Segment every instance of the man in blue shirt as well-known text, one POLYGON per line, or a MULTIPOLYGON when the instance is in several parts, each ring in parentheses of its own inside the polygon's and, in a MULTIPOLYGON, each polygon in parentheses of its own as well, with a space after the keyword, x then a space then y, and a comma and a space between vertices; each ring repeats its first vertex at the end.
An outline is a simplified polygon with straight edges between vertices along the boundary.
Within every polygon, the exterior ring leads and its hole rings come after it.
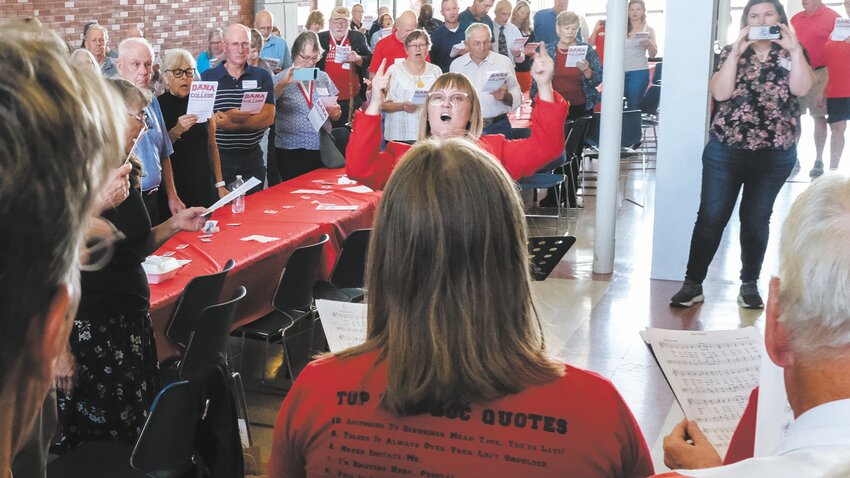
MULTIPOLYGON (((150 104, 145 109, 147 131, 143 133, 137 142, 134 153, 141 159, 144 174, 141 179, 143 198, 153 225, 157 225, 169 215, 186 208, 177 193, 173 178, 170 156, 173 152, 172 144, 168 134, 157 98, 154 97, 150 104)), ((149 42, 142 38, 127 38, 119 46, 119 56, 117 63, 119 77, 131 82, 141 89, 150 91, 153 61, 153 49, 149 42)))
MULTIPOLYGON (((554 0, 553 8, 540 10, 535 14, 533 19, 535 40, 545 42, 546 45, 556 45, 559 40, 556 29, 556 19, 559 13, 568 9, 569 0, 554 0)), ((582 38, 581 29, 579 29, 576 35, 576 41, 581 42, 582 38)))
POLYGON ((259 57, 271 62, 275 73, 288 68, 292 65, 290 50, 286 41, 282 38, 271 34, 274 24, 274 18, 271 12, 264 10, 257 13, 255 17, 255 28, 260 31, 264 41, 264 45, 259 57))
POLYGON ((448 72, 451 64, 454 59, 467 53, 468 51, 464 43, 465 37, 465 31, 459 27, 459 9, 457 0, 443 0, 441 6, 441 12, 444 18, 444 23, 436 29, 431 37, 432 42, 431 55, 431 62, 441 68, 442 72, 448 72), (453 51, 453 46, 459 44, 462 46, 453 51))
POLYGON ((486 24, 493 32, 493 24, 492 20, 488 15, 490 9, 494 5, 494 0, 474 0, 472 5, 462 12, 459 17, 460 30, 464 32, 472 23, 481 23, 486 24))
POLYGON ((228 184, 234 180, 236 175, 241 175, 244 181, 254 176, 262 182, 250 192, 262 190, 262 183, 266 177, 266 166, 259 143, 263 136, 264 130, 273 124, 275 112, 273 79, 268 71, 248 65, 247 60, 250 48, 250 34, 248 28, 240 24, 232 24, 226 29, 224 39, 225 45, 224 60, 217 66, 202 73, 202 81, 216 81, 218 85, 214 108, 216 125, 216 139, 219 149, 223 179, 228 184), (239 111, 246 92, 266 92, 265 103, 259 113, 253 114, 239 111))

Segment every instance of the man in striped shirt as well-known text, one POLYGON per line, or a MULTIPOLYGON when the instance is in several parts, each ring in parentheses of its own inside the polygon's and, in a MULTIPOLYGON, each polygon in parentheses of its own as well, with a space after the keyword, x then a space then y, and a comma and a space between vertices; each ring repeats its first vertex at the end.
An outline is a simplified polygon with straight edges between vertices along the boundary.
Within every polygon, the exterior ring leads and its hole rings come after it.
MULTIPOLYGON (((232 182, 236 175, 241 175, 245 181, 252 176, 264 182, 266 175, 266 166, 259 143, 263 136, 264 130, 273 123, 275 113, 273 83, 271 75, 264 69, 253 67, 247 64, 250 46, 250 32, 243 24, 231 24, 225 32, 224 39, 225 47, 224 60, 217 66, 206 71, 202 74, 203 81, 216 81, 218 85, 214 109, 216 125, 216 139, 219 148, 223 177, 226 183, 232 182), (266 92, 265 102, 260 112, 255 114, 244 112, 240 110, 245 93, 266 92)), ((263 189, 261 184, 250 191, 252 193, 263 189)))

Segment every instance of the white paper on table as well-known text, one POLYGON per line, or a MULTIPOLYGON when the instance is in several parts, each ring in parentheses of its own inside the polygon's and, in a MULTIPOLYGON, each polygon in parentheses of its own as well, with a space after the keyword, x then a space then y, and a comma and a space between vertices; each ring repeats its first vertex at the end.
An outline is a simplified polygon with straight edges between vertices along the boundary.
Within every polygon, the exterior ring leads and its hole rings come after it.
POLYGON ((358 193, 367 193, 374 192, 374 190, 364 185, 357 185, 359 186, 355 186, 343 188, 343 190, 358 193))
POLYGON ((243 98, 242 103, 240 107, 240 111, 252 114, 256 114, 261 111, 266 100, 267 92, 245 92, 243 98))
POLYGON ((367 333, 367 304, 359 303, 340 302, 320 299, 316 301, 316 305, 331 353, 336 353, 353 346, 359 345, 366 341, 367 333))
POLYGON ((353 180, 352 180, 346 176, 342 176, 338 178, 337 183, 337 184, 341 185, 356 184, 357 182, 353 180))
POLYGON ((831 40, 836 41, 843 41, 850 37, 850 18, 836 18, 835 23, 834 29, 831 35, 831 40))
POLYGON ((415 105, 420 105, 424 104, 427 100, 428 96, 428 89, 417 89, 412 91, 410 102, 415 105))
POLYGON ((519 38, 515 38, 510 48, 510 51, 518 51, 522 50, 525 45, 530 37, 517 37, 519 38))
POLYGON ((578 61, 585 59, 588 49, 588 45, 582 45, 580 46, 573 46, 569 47, 567 53, 565 67, 576 67, 578 61))
POLYGON ((214 107, 218 83, 214 81, 193 81, 190 87, 189 99, 186 114, 193 114, 197 116, 197 123, 204 123, 212 116, 214 107))
POLYGON ((323 195, 332 192, 332 190, 320 189, 322 190, 306 189, 297 189, 299 190, 291 191, 292 194, 314 194, 323 195))
POLYGON ((450 56, 453 57, 459 56, 460 52, 466 48, 465 42, 462 41, 452 46, 450 56))
POLYGON ((351 46, 347 45, 339 45, 341 46, 336 46, 334 60, 335 63, 339 64, 348 62, 350 54, 352 50, 351 46))
POLYGON ((739 329, 714 331, 688 331, 647 328, 645 336, 678 402, 689 419, 695 420, 721 457, 725 456, 732 436, 743 413, 752 389, 758 385, 761 357, 765 354, 763 336, 754 326, 739 329))
POLYGON ((788 401, 784 381, 783 369, 774 364, 766 352, 762 357, 759 381, 759 389, 757 409, 754 452, 754 457, 769 456, 773 455, 794 419, 793 411, 788 401))
POLYGON ((645 39, 649 40, 650 36, 650 32, 635 32, 632 37, 631 41, 634 46, 639 46, 640 42, 645 39))
POLYGON ((319 97, 319 101, 326 107, 332 106, 336 104, 337 104, 338 99, 338 95, 336 96, 325 96, 319 97))
POLYGON ((219 208, 229 203, 237 197, 244 194, 257 185, 261 183, 257 178, 251 177, 241 186, 233 190, 224 197, 218 200, 203 213, 203 216, 207 216, 219 208))
POLYGON ((509 73, 506 71, 487 71, 487 80, 482 90, 485 92, 490 92, 495 90, 501 87, 506 81, 509 73))
POLYGON ((320 100, 319 102, 314 102, 313 106, 308 114, 308 119, 316 132, 321 128, 327 120, 329 116, 325 107, 320 100))
POLYGON ((318 204, 315 210, 336 211, 346 211, 351 210, 349 211, 357 210, 359 206, 357 205, 345 205, 323 204, 318 204))
POLYGON ((261 243, 266 243, 275 241, 280 240, 280 238, 268 236, 258 235, 250 235, 252 236, 247 236, 240 239, 242 241, 253 241, 261 243))

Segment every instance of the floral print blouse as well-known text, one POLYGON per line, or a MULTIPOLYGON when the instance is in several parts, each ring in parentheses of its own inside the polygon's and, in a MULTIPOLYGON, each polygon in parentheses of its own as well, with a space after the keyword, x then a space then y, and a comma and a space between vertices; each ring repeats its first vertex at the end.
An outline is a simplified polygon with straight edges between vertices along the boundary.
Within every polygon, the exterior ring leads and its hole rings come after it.
MULTIPOLYGON (((790 69, 790 53, 777 45, 773 45, 765 62, 759 61, 754 51, 750 48, 742 55, 738 62, 735 88, 730 100, 716 102, 710 128, 710 134, 720 142, 731 147, 746 150, 787 150, 795 145, 800 135, 800 110, 797 97, 791 94, 789 85, 790 69)), ((731 46, 726 46, 721 54, 717 69, 720 69, 731 51, 731 46)))

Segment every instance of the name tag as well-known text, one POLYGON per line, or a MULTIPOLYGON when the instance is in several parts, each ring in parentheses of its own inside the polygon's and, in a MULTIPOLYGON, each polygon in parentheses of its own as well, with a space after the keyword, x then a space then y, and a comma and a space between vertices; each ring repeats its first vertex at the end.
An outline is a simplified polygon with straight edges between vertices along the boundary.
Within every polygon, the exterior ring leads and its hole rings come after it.
POLYGON ((242 89, 255 89, 259 86, 257 80, 243 80, 242 83, 242 89))
POLYGON ((319 96, 330 96, 329 93, 328 89, 325 87, 316 87, 316 90, 319 96))
POLYGON ((779 58, 779 65, 783 68, 789 71, 791 70, 791 62, 789 59, 785 58, 779 58))

